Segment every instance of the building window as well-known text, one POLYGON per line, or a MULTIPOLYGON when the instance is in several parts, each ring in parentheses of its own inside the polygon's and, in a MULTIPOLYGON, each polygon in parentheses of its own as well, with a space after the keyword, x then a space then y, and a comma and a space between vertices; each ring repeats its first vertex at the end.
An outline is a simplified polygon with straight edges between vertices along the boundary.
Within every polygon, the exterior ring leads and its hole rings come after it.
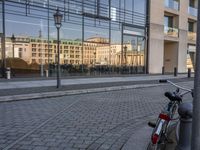
POLYGON ((164 16, 164 25, 168 27, 173 27, 173 17, 171 16, 164 16))
POLYGON ((32 57, 36 57, 36 53, 32 53, 32 57))
POLYGON ((188 22, 188 31, 190 32, 194 32, 194 22, 188 22))
POLYGON ((195 7, 195 0, 189 0, 189 6, 191 7, 195 7))

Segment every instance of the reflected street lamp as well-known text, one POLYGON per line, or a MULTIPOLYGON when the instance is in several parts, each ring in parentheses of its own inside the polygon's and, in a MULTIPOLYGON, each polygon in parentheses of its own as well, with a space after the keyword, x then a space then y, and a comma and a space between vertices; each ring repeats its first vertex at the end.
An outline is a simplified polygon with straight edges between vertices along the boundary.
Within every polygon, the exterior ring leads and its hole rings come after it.
POLYGON ((126 67, 127 61, 127 46, 125 44, 124 49, 124 55, 125 63, 124 61, 126 67))
POLYGON ((11 38, 12 44, 12 49, 13 59, 15 55, 14 54, 14 46, 16 39, 13 33, 11 38))
POLYGON ((59 29, 60 29, 62 25, 61 21, 62 22, 63 15, 61 14, 58 8, 57 7, 56 13, 52 16, 54 16, 55 25, 57 29, 57 50, 58 52, 57 59, 58 57, 57 62, 57 88, 60 88, 61 84, 60 79, 60 42, 59 31, 60 33, 59 29))

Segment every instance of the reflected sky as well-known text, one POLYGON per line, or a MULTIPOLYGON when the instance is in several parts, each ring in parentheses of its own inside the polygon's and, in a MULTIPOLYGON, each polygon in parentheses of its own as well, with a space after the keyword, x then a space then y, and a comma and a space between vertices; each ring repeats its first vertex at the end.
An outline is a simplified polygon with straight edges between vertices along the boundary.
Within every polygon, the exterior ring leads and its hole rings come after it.
MULTIPOLYGON (((40 6, 44 6, 44 9, 31 6, 26 7, 25 5, 6 2, 6 36, 10 36, 14 33, 16 35, 21 36, 25 36, 38 37, 40 29, 42 32, 42 36, 47 39, 48 35, 47 14, 48 14, 46 9, 47 5, 47 0, 32 0, 31 3, 34 4, 40 3, 40 6), (28 10, 25 8, 29 8, 28 10)), ((113 33, 112 34, 112 38, 114 38, 116 42, 120 42, 120 27, 119 22, 126 22, 130 24, 138 24, 140 23, 144 25, 145 19, 145 0, 111 0, 111 7, 116 9, 111 16, 118 17, 116 21, 112 20, 112 29, 113 33), (124 16, 124 10, 128 13, 124 16), (113 28, 115 25, 116 23, 116 28, 113 28)), ((62 26, 61 31, 61 38, 66 39, 82 39, 82 17, 79 15, 70 16, 67 12, 65 15, 65 21, 62 26)), ((108 38, 109 31, 108 26, 109 21, 102 22, 97 19, 93 19, 89 20, 85 20, 85 39, 95 36, 99 36, 103 37, 108 38)), ((70 2, 65 4, 65 5, 68 9, 76 13, 80 13, 82 8, 80 6, 80 0, 67 0, 65 1, 70 2)), ((49 32, 50 38, 56 38, 56 29, 54 25, 53 16, 53 9, 50 12, 50 27, 49 25, 50 33, 49 32)), ((96 11, 96 6, 95 8, 96 0, 87 0, 90 4, 85 3, 85 9, 90 10, 94 8, 94 14, 96 11), (92 4, 93 2, 94 6, 92 4)), ((51 5, 62 7, 64 8, 63 3, 60 2, 63 0, 51 1, 50 2, 51 5)), ((101 8, 103 12, 103 8, 109 10, 104 4, 109 1, 103 0, 99 0, 102 4, 101 8)), ((24 3, 24 0, 14 0, 17 2, 24 3)), ((108 15, 106 12, 99 15, 108 15)))

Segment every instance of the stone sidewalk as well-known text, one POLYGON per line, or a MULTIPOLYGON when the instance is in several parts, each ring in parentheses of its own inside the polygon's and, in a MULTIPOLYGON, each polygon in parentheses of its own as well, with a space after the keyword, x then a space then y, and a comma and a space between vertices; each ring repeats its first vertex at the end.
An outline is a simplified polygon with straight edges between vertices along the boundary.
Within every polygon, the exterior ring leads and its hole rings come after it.
MULTIPOLYGON (((145 75, 130 77, 107 77, 85 78, 67 79, 62 79, 61 82, 62 86, 77 85, 90 84, 109 83, 120 82, 124 82, 143 81, 149 81, 163 79, 176 79, 185 78, 188 76, 185 74, 181 74, 177 77, 175 77, 171 75, 145 75)), ((58 81, 54 80, 50 79, 51 80, 42 80, 24 81, 13 81, 5 80, 1 82, 0 83, 0 90, 7 89, 20 89, 25 88, 44 87, 49 87, 56 86, 56 82, 58 81)))
POLYGON ((158 81, 160 79, 169 79, 175 81, 182 82, 192 80, 192 77, 191 79, 185 78, 185 75, 180 75, 177 77, 175 77, 171 75, 156 75, 152 76, 122 77, 117 77, 91 78, 87 78, 67 79, 63 79, 62 82, 62 87, 58 89, 55 87, 56 81, 57 80, 46 80, 24 81, 16 81, 0 82, 0 102, 4 102, 22 100, 45 98, 64 96, 71 95, 91 93, 96 93, 101 92, 121 90, 130 89, 150 87, 158 86, 160 85, 158 81))

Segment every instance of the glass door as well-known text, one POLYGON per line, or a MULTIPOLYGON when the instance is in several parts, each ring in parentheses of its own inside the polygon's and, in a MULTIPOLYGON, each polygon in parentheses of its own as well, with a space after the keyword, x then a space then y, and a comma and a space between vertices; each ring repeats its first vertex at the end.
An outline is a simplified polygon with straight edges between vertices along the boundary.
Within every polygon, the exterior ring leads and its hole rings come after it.
POLYGON ((145 61, 144 48, 145 50, 145 42, 144 37, 137 36, 133 35, 124 35, 123 42, 123 57, 122 64, 125 69, 126 67, 125 71, 131 73, 144 73, 145 61))

